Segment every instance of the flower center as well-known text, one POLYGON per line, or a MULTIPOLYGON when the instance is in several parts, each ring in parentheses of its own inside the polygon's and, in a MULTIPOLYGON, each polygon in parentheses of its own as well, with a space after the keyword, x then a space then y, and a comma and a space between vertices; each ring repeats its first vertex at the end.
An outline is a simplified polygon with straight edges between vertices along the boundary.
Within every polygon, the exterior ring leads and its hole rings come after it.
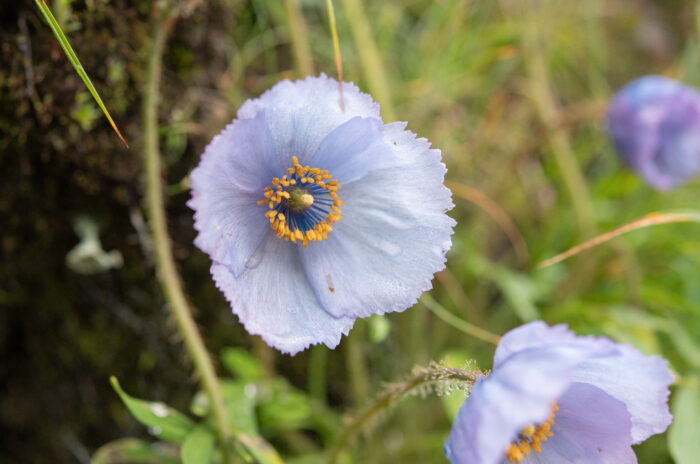
POLYGON ((541 453, 541 443, 547 440, 553 434, 550 430, 554 422, 555 412, 559 409, 555 401, 552 407, 552 411, 548 419, 537 426, 531 424, 523 428, 520 434, 520 438, 513 442, 506 450, 505 454, 511 464, 515 462, 521 463, 525 457, 529 456, 532 450, 541 453))
POLYGON ((265 187, 264 199, 257 201, 259 205, 268 205, 268 210, 264 215, 269 218, 272 230, 276 232, 276 236, 295 243, 299 240, 304 247, 308 247, 308 242, 325 240, 328 233, 332 231, 331 225, 342 218, 340 207, 345 204, 339 199, 337 192, 341 187, 327 171, 300 165, 297 156, 292 156, 292 167, 287 169, 287 173, 281 178, 274 177, 271 182, 272 186, 265 187))

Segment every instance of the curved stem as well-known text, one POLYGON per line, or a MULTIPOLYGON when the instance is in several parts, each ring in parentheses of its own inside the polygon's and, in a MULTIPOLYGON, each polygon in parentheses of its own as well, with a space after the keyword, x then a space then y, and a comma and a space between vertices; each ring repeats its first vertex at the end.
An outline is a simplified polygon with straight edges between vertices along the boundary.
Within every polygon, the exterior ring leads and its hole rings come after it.
POLYGON ((451 313, 436 301, 430 294, 427 293, 422 296, 420 301, 434 314, 442 320, 453 327, 471 336, 492 344, 497 345, 500 340, 499 336, 466 321, 458 317, 451 313))
POLYGON ((143 97, 143 150, 146 181, 146 199, 149 215, 150 228, 153 239, 155 260, 158 276, 171 310, 205 392, 210 402, 210 411, 219 436, 224 462, 230 462, 229 440, 231 434, 226 417, 224 401, 213 365, 193 318, 183 292, 172 254, 166 221, 162 190, 160 153, 158 145, 157 110, 163 53, 168 29, 174 19, 172 15, 158 20, 148 59, 147 79, 143 97))
POLYGON ((470 388, 482 373, 478 371, 474 372, 464 369, 451 368, 442 366, 436 363, 432 363, 428 368, 414 368, 414 375, 405 381, 391 385, 370 404, 352 419, 330 450, 328 456, 328 463, 333 464, 338 460, 340 454, 350 440, 362 427, 397 400, 419 389, 443 382, 460 382, 470 388))

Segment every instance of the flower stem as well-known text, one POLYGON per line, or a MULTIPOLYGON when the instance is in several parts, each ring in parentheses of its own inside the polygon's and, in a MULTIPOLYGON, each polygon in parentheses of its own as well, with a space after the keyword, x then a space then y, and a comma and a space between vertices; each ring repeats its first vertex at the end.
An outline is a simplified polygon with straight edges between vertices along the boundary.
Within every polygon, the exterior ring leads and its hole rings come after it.
POLYGON ((337 462, 340 454, 354 435, 365 425, 397 400, 421 389, 425 389, 442 382, 451 383, 456 381, 466 385, 470 388, 482 372, 474 372, 464 369, 451 368, 442 366, 436 363, 432 363, 428 368, 415 368, 413 376, 406 380, 389 386, 383 393, 376 397, 374 401, 352 418, 350 422, 342 432, 329 452, 327 461, 331 464, 337 462))
POLYGON ((193 318, 183 292, 172 254, 165 215, 161 178, 161 165, 158 140, 157 108, 163 55, 168 29, 175 17, 172 13, 157 20, 148 60, 147 79, 143 97, 143 150, 146 181, 146 198, 150 227, 154 245, 154 256, 159 279, 177 325, 209 401, 212 418, 218 432, 224 463, 231 462, 229 444, 231 433, 227 422, 223 398, 213 365, 193 318))

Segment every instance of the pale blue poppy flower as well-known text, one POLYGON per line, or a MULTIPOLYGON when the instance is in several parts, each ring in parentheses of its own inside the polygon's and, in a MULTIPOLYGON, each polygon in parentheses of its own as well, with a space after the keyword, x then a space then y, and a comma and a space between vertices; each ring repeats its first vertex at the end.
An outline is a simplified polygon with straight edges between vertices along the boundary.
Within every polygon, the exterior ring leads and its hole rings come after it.
POLYGON ((605 338, 576 336, 563 325, 550 327, 539 320, 517 328, 503 336, 495 353, 493 370, 488 376, 479 379, 458 413, 445 446, 445 453, 453 464, 503 464, 517 462, 533 464, 629 464, 638 462, 631 446, 665 430, 672 421, 667 402, 672 378, 665 360, 655 356, 646 356, 630 346, 615 343, 605 338))
POLYGON ((659 76, 646 76, 633 81, 621 89, 614 97, 609 106, 607 120, 609 133, 618 152, 625 163, 634 170, 651 186, 659 190, 667 190, 678 186, 696 175, 700 167, 700 92, 671 79, 659 76))
POLYGON ((333 348, 350 329, 356 318, 406 309, 415 303, 422 292, 430 289, 434 273, 444 268, 445 254, 450 247, 454 221, 445 214, 453 206, 450 193, 443 183, 446 170, 439 150, 431 149, 428 141, 405 130, 406 123, 383 124, 377 103, 351 83, 344 83, 344 110, 340 108, 339 83, 323 75, 294 82, 282 81, 257 99, 247 101, 239 110, 237 119, 212 140, 191 176, 192 198, 188 204, 195 211, 196 245, 211 256, 213 278, 250 334, 259 334, 269 345, 293 354, 319 342, 333 348))

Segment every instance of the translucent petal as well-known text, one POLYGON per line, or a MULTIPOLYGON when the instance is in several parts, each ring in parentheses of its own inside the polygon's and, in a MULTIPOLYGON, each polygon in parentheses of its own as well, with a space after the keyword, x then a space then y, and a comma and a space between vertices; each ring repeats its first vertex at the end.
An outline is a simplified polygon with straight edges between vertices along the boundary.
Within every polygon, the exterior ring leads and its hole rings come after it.
POLYGON ((283 352, 294 354, 313 344, 323 343, 333 349, 339 342, 342 334, 347 334, 354 322, 354 318, 345 317, 337 318, 329 314, 322 309, 305 276, 300 260, 297 246, 279 239, 269 232, 259 248, 247 263, 247 270, 236 279, 226 266, 214 262, 211 269, 216 285, 224 294, 248 332, 262 337, 265 342, 283 352))
POLYGON ((534 321, 516 328, 506 333, 501 339, 495 352, 493 365, 495 369, 510 356, 525 349, 564 344, 579 344, 589 347, 591 354, 617 353, 618 345, 606 338, 587 336, 579 336, 569 330, 565 324, 550 326, 542 321, 534 321))
POLYGON ((275 151, 279 157, 279 168, 288 169, 290 157, 294 155, 298 157, 302 165, 306 164, 324 138, 338 126, 355 117, 373 118, 380 119, 379 105, 373 101, 369 95, 362 93, 353 83, 343 83, 343 92, 345 105, 344 112, 340 107, 338 82, 322 74, 318 77, 309 77, 303 80, 292 82, 287 80, 280 82, 256 99, 247 101, 238 111, 238 119, 253 118, 262 111, 266 112, 275 151))
POLYGON ((195 229, 199 232, 194 243, 214 260, 227 266, 236 276, 244 270, 245 263, 259 245, 269 227, 269 221, 264 215, 266 208, 255 203, 262 198, 264 186, 268 185, 272 176, 278 175, 274 161, 275 157, 264 113, 260 113, 256 118, 235 121, 218 134, 207 147, 198 166, 191 174, 191 198, 187 205, 195 211, 195 229))
POLYGON ((309 161, 309 165, 322 169, 328 170, 341 185, 345 185, 364 176, 369 172, 374 170, 394 167, 399 163, 400 151, 392 149, 391 145, 384 138, 382 121, 374 118, 365 118, 355 117, 335 129, 323 139, 317 151, 309 161))
POLYGON ((308 248, 300 251, 308 277, 323 307, 333 315, 362 317, 394 311, 401 311, 414 304, 423 291, 430 289, 433 274, 444 268, 445 254, 451 245, 451 237, 454 221, 444 213, 452 207, 450 192, 442 185, 445 169, 438 150, 430 150, 428 142, 402 130, 405 125, 395 124, 383 128, 384 137, 393 152, 400 153, 393 167, 372 171, 363 177, 342 187, 339 193, 345 204, 342 208, 342 219, 333 225, 333 230, 324 241, 310 243, 308 248))
POLYGON ((624 403, 631 414, 632 426, 632 439, 635 444, 640 443, 652 435, 666 430, 672 420, 668 405, 669 386, 673 379, 668 367, 668 362, 657 356, 648 356, 627 345, 617 345, 616 353, 591 358, 583 362, 573 374, 576 381, 589 383, 598 387, 611 396, 624 403))
POLYGON ((551 436, 541 445, 542 453, 533 453, 524 460, 524 464, 636 464, 637 460, 631 446, 631 425, 629 413, 623 403, 611 397, 598 388, 588 384, 574 383, 557 401, 559 409, 556 413, 551 436))

